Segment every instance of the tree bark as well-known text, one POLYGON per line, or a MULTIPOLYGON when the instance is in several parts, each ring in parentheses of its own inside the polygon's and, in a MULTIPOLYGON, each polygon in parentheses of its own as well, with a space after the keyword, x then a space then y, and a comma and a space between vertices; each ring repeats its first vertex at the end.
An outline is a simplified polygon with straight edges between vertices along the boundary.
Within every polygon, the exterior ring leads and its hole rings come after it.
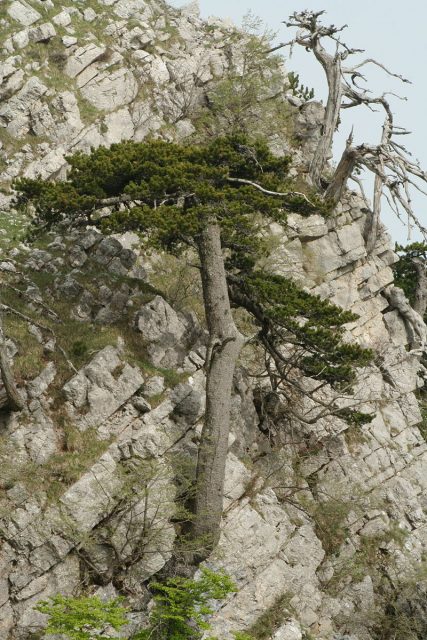
POLYGON ((415 311, 424 317, 426 311, 427 303, 427 281, 426 266, 425 261, 420 258, 413 258, 412 262, 416 271, 417 277, 416 287, 413 307, 415 311))
POLYGON ((0 409, 7 407, 12 411, 21 411, 25 405, 24 401, 17 388, 10 366, 6 350, 4 334, 3 333, 1 319, 0 320, 0 374, 4 389, 0 390, 0 409))
POLYGON ((199 546, 195 558, 198 563, 207 558, 218 542, 220 534, 220 524, 223 508, 223 497, 225 474, 225 467, 229 443, 231 397, 234 371, 239 354, 244 342, 244 338, 237 329, 232 316, 221 244, 220 227, 215 221, 209 221, 201 233, 198 242, 205 312, 209 333, 209 344, 206 365, 207 370, 205 419, 198 454, 195 495, 190 506, 194 516, 190 529, 190 538, 199 546))
POLYGON ((341 55, 337 52, 334 57, 328 54, 316 39, 313 49, 314 54, 324 69, 327 78, 328 88, 328 98, 325 113, 324 125, 321 137, 319 141, 309 169, 309 175, 314 185, 320 186, 322 174, 327 161, 332 154, 332 147, 334 134, 336 130, 339 119, 343 91, 342 86, 341 55))
POLYGON ((345 190, 348 180, 351 176, 359 156, 358 150, 352 146, 347 146, 343 154, 332 179, 324 195, 325 199, 330 200, 335 204, 339 202, 345 190))
POLYGON ((380 151, 378 155, 378 161, 380 172, 375 175, 374 189, 373 206, 372 214, 368 216, 364 232, 364 236, 368 255, 370 255, 374 249, 377 241, 381 210, 381 204, 384 182, 382 175, 384 175, 384 163, 381 148, 385 146, 391 139, 393 123, 393 117, 387 103, 384 101, 383 106, 387 107, 386 110, 387 116, 383 126, 380 147, 380 151))
POLYGON ((409 303, 402 289, 395 286, 390 286, 383 291, 384 295, 388 301, 392 309, 397 309, 405 322, 408 331, 411 337, 410 341, 410 350, 415 353, 423 354, 427 343, 427 328, 422 317, 409 303))

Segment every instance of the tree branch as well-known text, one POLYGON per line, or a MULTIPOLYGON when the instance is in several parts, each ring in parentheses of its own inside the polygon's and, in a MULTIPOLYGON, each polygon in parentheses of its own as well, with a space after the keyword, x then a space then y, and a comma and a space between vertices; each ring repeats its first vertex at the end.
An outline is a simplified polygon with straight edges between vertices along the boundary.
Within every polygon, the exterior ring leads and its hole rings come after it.
POLYGON ((300 192, 279 192, 268 190, 264 188, 259 184, 246 179, 228 177, 227 181, 234 183, 246 184, 253 187, 257 189, 263 193, 268 195, 287 198, 298 197, 302 197, 308 204, 314 208, 316 208, 316 205, 308 199, 308 198, 304 193, 300 192))

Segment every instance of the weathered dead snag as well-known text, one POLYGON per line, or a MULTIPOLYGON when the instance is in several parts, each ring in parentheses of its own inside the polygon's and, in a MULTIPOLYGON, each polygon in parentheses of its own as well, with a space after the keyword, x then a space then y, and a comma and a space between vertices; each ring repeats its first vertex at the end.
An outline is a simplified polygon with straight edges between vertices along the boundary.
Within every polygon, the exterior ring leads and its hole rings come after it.
POLYGON ((422 317, 409 303, 402 289, 396 286, 392 286, 383 291, 392 309, 396 309, 404 320, 410 337, 410 343, 411 351, 422 354, 425 349, 427 341, 427 329, 422 317))
POLYGON ((298 29, 296 38, 275 48, 299 45, 312 52, 323 68, 328 84, 328 96, 321 136, 311 162, 309 170, 309 178, 317 187, 322 188, 328 161, 332 156, 333 136, 339 125, 341 110, 363 105, 373 110, 376 106, 384 110, 385 116, 381 139, 378 145, 368 145, 352 146, 352 135, 348 138, 346 148, 323 196, 333 203, 339 202, 355 169, 364 167, 375 175, 372 209, 364 233, 368 253, 372 253, 377 239, 382 199, 384 195, 392 210, 402 221, 402 213, 406 214, 409 231, 414 224, 427 239, 427 229, 421 224, 413 210, 411 192, 413 188, 427 196, 422 184, 427 184, 427 172, 423 171, 404 146, 396 141, 396 136, 406 135, 410 132, 395 125, 392 112, 386 96, 396 94, 385 94, 374 98, 370 91, 359 86, 358 82, 366 80, 360 70, 367 65, 375 65, 389 75, 405 83, 411 82, 399 74, 392 72, 371 57, 350 67, 342 64, 351 56, 364 50, 350 48, 338 37, 346 26, 340 27, 322 25, 319 19, 324 12, 301 11, 293 14, 285 24, 298 29), (335 54, 329 53, 323 44, 324 40, 329 41, 335 49, 335 54))
POLYGON ((423 317, 424 317, 427 306, 427 277, 425 260, 415 256, 411 261, 416 272, 416 285, 413 304, 413 309, 423 317))
POLYGON ((1 317, 0 318, 0 372, 3 389, 0 389, 0 409, 8 408, 12 411, 21 411, 25 406, 24 400, 17 388, 10 366, 9 358, 7 352, 5 339, 2 326, 1 317))

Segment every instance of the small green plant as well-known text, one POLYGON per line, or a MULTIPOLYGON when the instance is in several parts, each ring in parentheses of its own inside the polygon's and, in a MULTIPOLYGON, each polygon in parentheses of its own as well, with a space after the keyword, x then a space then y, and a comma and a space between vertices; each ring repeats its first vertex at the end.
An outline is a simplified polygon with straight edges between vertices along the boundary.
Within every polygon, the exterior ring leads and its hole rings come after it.
POLYGON ((45 633, 49 635, 62 634, 69 640, 106 640, 111 638, 110 629, 118 630, 127 624, 126 614, 127 610, 122 603, 124 599, 120 598, 104 602, 98 597, 80 597, 76 598, 57 595, 48 600, 39 602, 34 608, 41 613, 48 615, 48 623, 45 633))
MULTIPOLYGON (((170 578, 163 583, 155 582, 151 583, 151 589, 155 591, 154 600, 155 605, 150 615, 148 628, 132 636, 132 640, 196 640, 202 637, 204 631, 209 630, 210 626, 206 619, 214 612, 213 601, 221 601, 229 594, 235 592, 236 588, 230 577, 224 573, 203 568, 197 579, 177 577, 170 578)), ((111 630, 117 631, 127 624, 127 609, 123 605, 123 598, 118 598, 108 601, 103 601, 98 597, 69 597, 57 595, 48 600, 39 602, 33 609, 48 616, 48 623, 45 631, 46 635, 61 634, 68 640, 106 640, 112 637, 111 630)), ((236 640, 249 640, 248 636, 239 633, 235 634, 236 640)))
POLYGON ((424 439, 427 441, 427 404, 425 394, 426 393, 420 392, 418 396, 422 420, 418 425, 419 430, 424 439))
POLYGON ((341 546, 349 535, 348 522, 348 517, 351 511, 358 506, 354 503, 340 499, 331 499, 329 500, 320 502, 316 504, 313 512, 313 517, 316 524, 316 533, 322 542, 325 553, 329 556, 336 554, 341 546))
POLYGON ((165 583, 151 583, 151 588, 156 592, 154 599, 155 605, 149 619, 149 628, 141 632, 136 636, 135 640, 195 640, 202 637, 204 631, 209 630, 210 626, 206 619, 214 612, 212 601, 221 601, 229 594, 235 592, 236 588, 230 577, 222 572, 215 572, 204 567, 199 577, 195 579, 176 577, 168 579, 165 583))
POLYGON ((417 262, 425 268, 427 261, 427 244, 423 242, 415 242, 405 246, 396 243, 395 250, 399 257, 399 261, 394 264, 392 268, 393 269, 395 284, 404 291, 411 305, 415 304, 416 293, 418 285, 419 276, 417 266, 417 262))
POLYGON ((269 640, 281 625, 286 617, 292 610, 290 603, 293 594, 289 592, 285 592, 275 600, 271 606, 263 613, 245 633, 238 632, 235 636, 236 640, 269 640))
POLYGON ((292 93, 295 96, 306 102, 314 98, 314 89, 312 88, 310 89, 302 84, 300 82, 299 74, 292 72, 288 72, 288 79, 292 93))
POLYGON ((70 351, 71 355, 79 357, 86 357, 88 353, 88 346, 86 342, 83 340, 79 339, 75 341, 74 341, 72 345, 71 344, 71 349, 70 351))

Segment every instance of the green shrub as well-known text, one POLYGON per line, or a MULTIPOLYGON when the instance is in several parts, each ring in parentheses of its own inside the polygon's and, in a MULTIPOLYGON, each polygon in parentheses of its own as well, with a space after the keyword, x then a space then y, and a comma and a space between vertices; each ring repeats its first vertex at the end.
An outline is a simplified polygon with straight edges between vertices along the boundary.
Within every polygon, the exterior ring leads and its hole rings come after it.
POLYGON ((236 591, 236 587, 228 575, 222 572, 215 572, 204 567, 198 579, 191 579, 179 577, 171 578, 164 583, 151 583, 151 587, 157 593, 154 597, 155 605, 150 616, 149 628, 141 632, 136 636, 135 640, 195 640, 202 637, 204 631, 209 630, 210 626, 205 618, 214 612, 212 601, 222 600, 229 594, 236 591))
POLYGON ((76 598, 57 595, 48 600, 39 602, 34 608, 38 611, 49 616, 48 624, 45 631, 47 635, 58 634, 64 634, 68 640, 105 640, 112 638, 107 629, 118 630, 127 624, 126 609, 122 604, 122 598, 118 598, 105 602, 98 597, 80 597, 76 598))
MULTIPOLYGON (((230 577, 224 573, 203 568, 197 579, 177 577, 167 579, 164 583, 152 582, 150 586, 154 593, 154 605, 149 618, 149 627, 133 636, 131 640, 196 640, 202 637, 204 631, 210 628, 206 618, 214 612, 213 601, 221 601, 229 594, 237 590, 230 577)), ((45 634, 63 634, 67 640, 106 640, 111 638, 111 629, 117 631, 127 624, 127 610, 123 605, 123 597, 104 602, 98 597, 69 597, 57 595, 48 600, 40 602, 33 608, 49 617, 45 634)), ((245 640, 244 634, 236 634, 237 640, 245 640)))

